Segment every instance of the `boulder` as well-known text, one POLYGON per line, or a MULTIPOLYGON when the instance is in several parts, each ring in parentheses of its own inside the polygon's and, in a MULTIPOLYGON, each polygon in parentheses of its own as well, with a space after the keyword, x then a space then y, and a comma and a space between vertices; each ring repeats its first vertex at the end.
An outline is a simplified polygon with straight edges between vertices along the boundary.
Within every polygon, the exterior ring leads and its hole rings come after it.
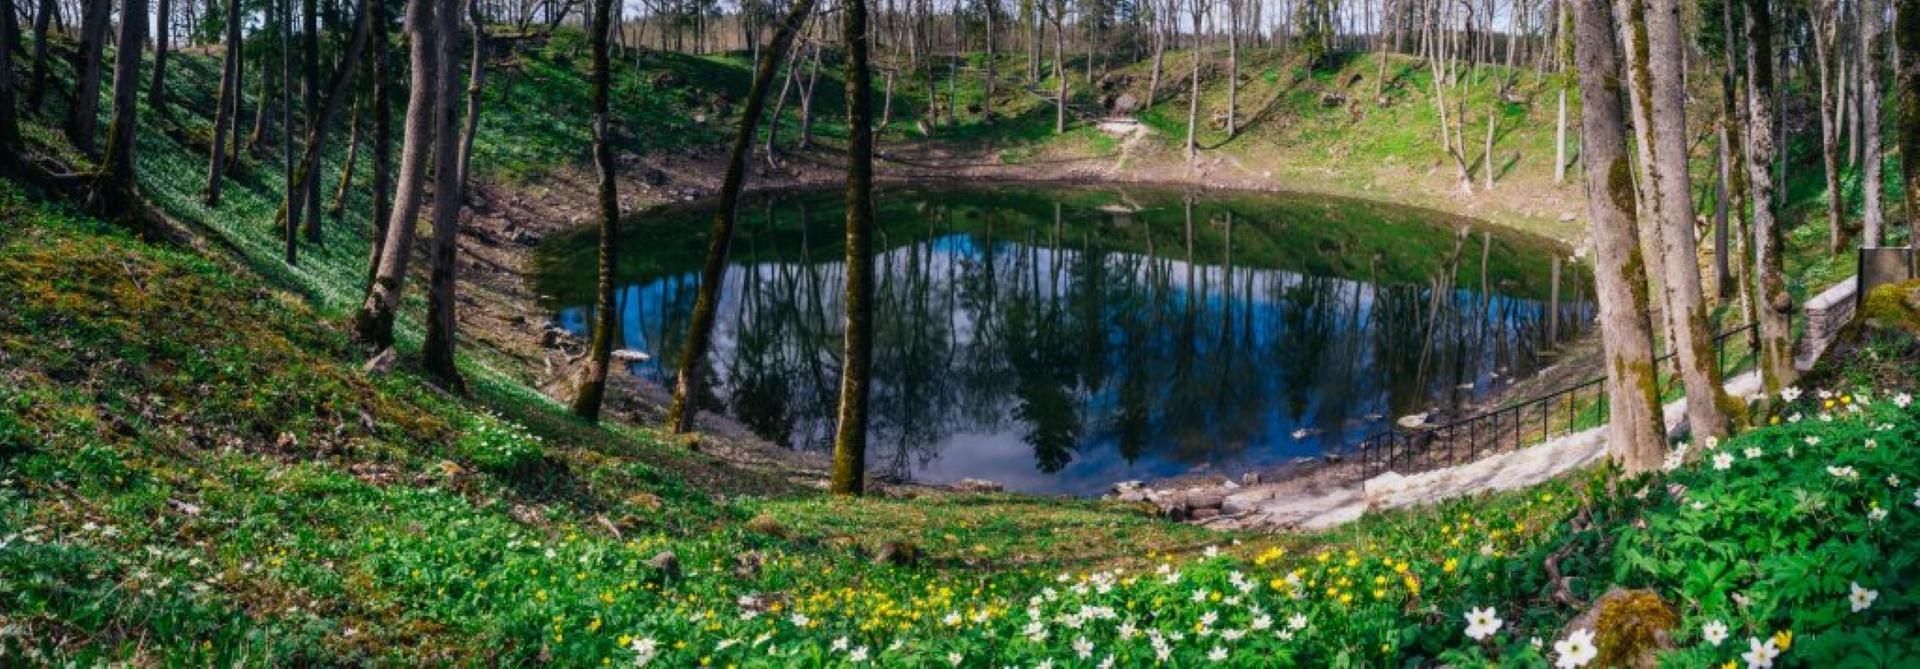
POLYGON ((681 564, 676 554, 670 551, 662 551, 646 561, 646 566, 653 570, 659 575, 667 579, 677 579, 681 574, 681 564))
POLYGON ((998 493, 1004 490, 1002 484, 988 480, 972 478, 966 478, 951 484, 954 490, 967 493, 998 493))
POLYGON ((1118 114, 1130 114, 1139 110, 1141 105, 1139 99, 1131 93, 1122 93, 1114 98, 1108 107, 1110 112, 1118 114))

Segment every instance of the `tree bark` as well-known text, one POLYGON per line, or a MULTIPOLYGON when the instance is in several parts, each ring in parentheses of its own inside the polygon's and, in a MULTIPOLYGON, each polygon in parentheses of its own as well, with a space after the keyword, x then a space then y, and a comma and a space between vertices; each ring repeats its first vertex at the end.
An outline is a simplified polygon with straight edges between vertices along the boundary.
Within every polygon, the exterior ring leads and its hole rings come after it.
POLYGON ((1897 44, 1897 84, 1895 88, 1898 93, 1896 124, 1903 176, 1903 189, 1910 245, 1920 246, 1920 0, 1897 0, 1897 22, 1894 33, 1897 44))
POLYGON ((455 95, 459 84, 454 66, 459 52, 460 0, 436 0, 435 19, 438 55, 435 65, 440 81, 434 119, 434 171, 429 278, 426 331, 422 349, 422 368, 426 375, 445 388, 458 390, 463 387, 455 357, 457 330, 457 245, 463 193, 458 166, 461 138, 457 129, 455 95))
POLYGON ((372 162, 372 201, 370 247, 367 281, 369 296, 383 255, 383 248, 389 235, 388 225, 392 207, 391 192, 391 132, 392 112, 390 75, 391 53, 388 35, 389 24, 385 2, 369 2, 369 10, 373 17, 369 47, 371 51, 369 80, 373 95, 372 162))
POLYGON ((5 165, 0 165, 0 176, 10 173, 20 146, 20 136, 17 117, 16 96, 13 68, 13 56, 15 49, 19 47, 20 35, 13 0, 0 0, 0 154, 10 157, 5 165))
POLYGON ((41 106, 48 74, 46 57, 48 52, 48 33, 52 17, 58 11, 57 0, 41 0, 36 13, 33 27, 35 44, 33 54, 31 78, 27 98, 28 112, 37 114, 41 106))
POLYGON ((847 52, 846 77, 849 133, 846 202, 846 302, 845 341, 830 491, 837 495, 861 495, 864 491, 868 405, 872 342, 873 261, 871 252, 872 206, 872 136, 866 0, 847 0, 843 10, 843 38, 847 52))
MULTIPOLYGON (((691 430, 697 408, 692 405, 700 395, 699 381, 711 340, 746 173, 746 165, 772 80, 778 71, 780 58, 787 50, 813 8, 814 0, 797 0, 775 31, 757 66, 745 101, 739 128, 732 145, 715 215, 708 235, 706 256, 676 378, 673 399, 667 415, 667 428, 677 434, 691 430)), ((603 299, 610 300, 610 280, 603 275, 603 299)), ((602 363, 598 383, 604 385, 604 367, 602 363)), ((599 353, 596 329, 595 354, 599 353)), ((581 406, 576 401, 575 412, 580 413, 581 406)))
POLYGON ((326 211, 328 216, 338 218, 343 214, 358 159, 362 133, 362 102, 357 98, 348 122, 349 134, 348 152, 343 163, 340 176, 331 204, 326 211))
POLYGON ((1753 255, 1755 263, 1752 275, 1757 299, 1760 363, 1764 390, 1770 398, 1793 382, 1796 374, 1791 355, 1788 316, 1792 303, 1785 283, 1782 256, 1784 241, 1775 210, 1775 184, 1773 170, 1776 153, 1777 129, 1771 15, 1767 0, 1745 0, 1745 25, 1748 83, 1749 148, 1748 176, 1753 223, 1753 255))
POLYGON ((463 192, 469 187, 471 158, 481 110, 481 98, 485 77, 485 63, 487 44, 487 37, 483 24, 483 17, 479 10, 479 0, 468 0, 467 4, 472 37, 464 122, 458 152, 457 180, 463 192))
POLYGON ((1555 171, 1554 184, 1564 184, 1567 164, 1566 151, 1566 138, 1568 121, 1567 104, 1567 89, 1563 84, 1558 90, 1558 109, 1555 142, 1555 171))
POLYGON ((997 66, 997 56, 995 46, 995 34, 998 0, 983 0, 985 19, 985 38, 986 62, 983 99, 982 104, 982 123, 991 123, 993 119, 997 66))
POLYGON ((1192 62, 1188 120, 1187 126, 1186 153, 1190 163, 1196 161, 1198 156, 1197 135, 1197 121, 1199 112, 1201 88, 1201 67, 1202 51, 1199 37, 1203 27, 1206 0, 1191 0, 1191 14, 1195 37, 1193 45, 1189 49, 1192 62))
POLYGON ((359 67, 359 62, 369 37, 372 16, 368 6, 377 0, 363 0, 350 39, 339 66, 331 76, 318 115, 309 117, 306 137, 302 145, 304 149, 290 187, 276 215, 276 223, 292 228, 304 225, 308 241, 317 244, 320 237, 318 215, 303 205, 317 185, 327 137, 343 101, 352 94, 350 88, 359 67))
POLYGON ((1872 0, 1857 0, 1860 19, 1858 29, 1858 58, 1860 62, 1858 82, 1861 103, 1859 107, 1860 149, 1864 159, 1861 176, 1863 205, 1863 245, 1878 247, 1885 242, 1885 216, 1883 206, 1880 101, 1880 52, 1879 36, 1882 5, 1872 0))
POLYGON ((1064 60, 1065 44, 1064 16, 1066 11, 1066 4, 1064 0, 1054 0, 1053 22, 1055 29, 1055 42, 1054 73, 1057 89, 1055 134, 1065 133, 1067 122, 1067 111, 1069 88, 1064 60))
POLYGON ((1228 93, 1226 115, 1226 133, 1229 140, 1237 135, 1237 112, 1238 46, 1239 21, 1241 8, 1240 0, 1227 0, 1228 28, 1227 32, 1229 49, 1228 68, 1228 93))
MULTIPOLYGON (((305 100, 302 121, 306 124, 307 140, 302 146, 319 159, 324 158, 315 148, 326 141, 326 130, 333 114, 326 114, 327 118, 322 119, 319 45, 320 41, 317 0, 303 0, 303 23, 302 90, 305 100)), ((307 241, 317 247, 323 240, 319 203, 320 193, 318 178, 300 177, 297 185, 301 192, 300 201, 304 207, 305 215, 302 230, 307 241)), ((329 93, 326 100, 329 105, 337 105, 338 95, 329 93)), ((318 170, 319 165, 317 161, 312 169, 318 170)))
POLYGON ((240 4, 238 0, 226 0, 225 41, 221 81, 219 90, 204 202, 210 208, 218 208, 223 188, 223 178, 226 168, 229 124, 237 123, 238 100, 240 83, 238 67, 243 49, 240 4))
POLYGON ((112 9, 111 0, 85 0, 85 10, 82 18, 75 91, 66 126, 68 137, 81 152, 91 155, 95 153, 97 146, 95 139, 98 120, 98 102, 102 76, 104 52, 112 9))
POLYGON ((409 0, 405 23, 411 53, 410 84, 401 160, 393 209, 386 225, 386 239, 382 246, 379 264, 365 300, 355 317, 354 330, 359 341, 378 350, 393 346, 393 323, 411 258, 415 226, 421 203, 423 181, 434 145, 433 139, 441 96, 438 89, 445 77, 439 62, 439 48, 434 44, 436 3, 443 0, 409 0))
POLYGON ((1830 0, 1819 0, 1811 4, 1812 31, 1815 45, 1821 126, 1822 156, 1825 172, 1830 253, 1839 253, 1847 243, 1847 230, 1843 219, 1844 203, 1840 187, 1838 98, 1833 81, 1837 74, 1836 62, 1838 58, 1836 3, 1830 0))
POLYGON ((1604 353, 1607 359, 1609 408, 1608 445, 1610 455, 1630 473, 1654 470, 1664 461, 1666 446, 1657 397, 1644 262, 1636 234, 1636 211, 1623 123, 1620 71, 1609 0, 1569 0, 1574 7, 1576 62, 1582 101, 1582 149, 1591 233, 1595 255, 1595 279, 1604 353))
POLYGON ((588 355, 579 386, 571 401, 571 412, 590 422, 597 422, 603 402, 606 381, 618 318, 615 286, 619 237, 619 209, 614 161, 612 157, 610 99, 611 64, 608 52, 612 0, 598 0, 594 5, 594 15, 591 22, 593 143, 593 158, 598 178, 596 197, 600 216, 598 247, 599 274, 596 289, 595 320, 588 355))
POLYGON ((154 37, 154 64, 148 97, 149 105, 155 114, 164 115, 166 111, 166 67, 169 48, 171 12, 171 0, 159 0, 156 15, 156 25, 158 29, 154 37))
MULTIPOLYGON (((141 219, 137 214, 137 189, 134 156, 138 117, 137 113, 140 57, 146 30, 146 20, 122 20, 118 34, 112 92, 113 112, 108 129, 107 149, 90 197, 102 218, 122 225, 151 238, 152 232, 139 223, 141 219)), ((126 17, 143 17, 147 15, 145 0, 123 0, 121 10, 126 17)))
POLYGON ((1703 297, 1692 212, 1685 105, 1684 40, 1681 30, 1679 0, 1626 0, 1632 7, 1625 21, 1641 24, 1629 32, 1643 37, 1646 50, 1634 49, 1629 66, 1643 112, 1635 115, 1636 133, 1643 147, 1642 182, 1654 196, 1644 207, 1652 219, 1644 224, 1660 226, 1660 270, 1676 365, 1686 390, 1686 409, 1692 435, 1697 439, 1726 435, 1729 415, 1738 406, 1725 393, 1703 297))

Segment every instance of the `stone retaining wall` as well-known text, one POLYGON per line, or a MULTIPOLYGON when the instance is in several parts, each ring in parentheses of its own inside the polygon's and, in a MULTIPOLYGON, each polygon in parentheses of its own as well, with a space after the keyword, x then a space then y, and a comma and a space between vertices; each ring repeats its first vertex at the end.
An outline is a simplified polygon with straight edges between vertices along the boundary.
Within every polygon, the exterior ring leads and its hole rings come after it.
POLYGON ((1857 306, 1857 294, 1858 277, 1851 277, 1833 286, 1812 299, 1805 305, 1804 316, 1805 329, 1796 347, 1796 365, 1804 370, 1812 365, 1839 334, 1841 330, 1853 320, 1857 306))

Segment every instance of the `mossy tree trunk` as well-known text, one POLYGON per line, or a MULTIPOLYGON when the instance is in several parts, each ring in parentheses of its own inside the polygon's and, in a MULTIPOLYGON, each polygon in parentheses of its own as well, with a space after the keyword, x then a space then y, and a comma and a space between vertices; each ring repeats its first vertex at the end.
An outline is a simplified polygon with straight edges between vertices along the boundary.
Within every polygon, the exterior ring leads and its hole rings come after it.
POLYGON ((873 259, 871 253, 871 234, 873 225, 872 186, 873 137, 871 123, 871 77, 868 67, 869 40, 865 0, 847 0, 843 13, 843 38, 847 52, 846 81, 848 116, 848 171, 846 193, 846 298, 845 343, 830 490, 835 495, 858 495, 864 493, 867 426, 872 340, 873 259))
POLYGON ((1883 205, 1881 120, 1880 57, 1882 46, 1879 42, 1880 22, 1884 6, 1873 0, 1858 0, 1857 57, 1861 75, 1858 79, 1861 103, 1858 108, 1860 135, 1860 151, 1865 158, 1861 173, 1862 197, 1864 201, 1862 223, 1864 246, 1881 246, 1885 240, 1885 215, 1883 205))
POLYGON ((461 140, 456 122, 456 94, 460 83, 455 69, 460 43, 460 0, 435 0, 436 75, 440 80, 433 124, 433 198, 431 214, 432 238, 428 256, 430 260, 426 328, 422 351, 422 370, 443 388, 459 390, 463 385, 456 363, 455 352, 457 341, 457 251, 463 193, 458 165, 461 140))
POLYGON ((1636 234, 1636 205, 1623 119, 1620 67, 1609 0, 1572 0, 1575 19, 1575 54, 1582 105, 1582 148, 1592 243, 1595 254, 1595 281, 1608 379, 1610 418, 1608 429, 1609 453, 1630 473, 1658 468, 1665 456, 1664 429, 1656 396, 1651 326, 1643 258, 1636 234))
POLYGON ((615 170, 610 143, 611 123, 610 105, 611 67, 609 52, 613 0, 598 0, 594 4, 590 27, 592 68, 591 81, 591 99, 593 118, 593 158, 598 178, 596 197, 600 218, 598 249, 599 276, 597 281, 593 333, 585 366, 570 407, 574 414, 590 422, 597 422, 602 406, 618 316, 615 286, 619 232, 619 210, 615 170))
MULTIPOLYGON (((814 0, 796 0, 776 29, 756 68, 744 106, 739 127, 730 150, 717 208, 707 239, 707 250, 686 340, 682 348, 672 403, 667 415, 667 427, 676 434, 690 430, 697 410, 693 403, 700 395, 699 383, 710 344, 746 174, 746 165, 773 79, 779 71, 781 56, 786 53, 813 7, 814 0)), ((601 291, 602 304, 611 304, 611 275, 603 270, 601 291)), ((605 227, 603 223, 603 263, 612 253, 605 244, 605 227)), ((600 325, 596 327, 594 354, 598 355, 600 325)), ((599 382, 603 385, 605 372, 603 365, 599 382)))
POLYGON ((1632 6, 1625 19, 1631 26, 1628 32, 1635 37, 1629 68, 1636 90, 1636 134, 1648 159, 1641 164, 1642 183, 1653 196, 1643 208, 1652 218, 1643 224, 1660 227, 1660 271, 1676 364, 1686 392, 1686 407, 1690 429, 1696 439, 1724 436, 1728 429, 1728 414, 1736 409, 1732 399, 1726 395, 1713 344, 1714 335, 1706 310, 1698 261, 1688 160, 1689 138, 1685 115, 1684 40, 1682 33, 1679 0, 1626 0, 1632 6))
POLYGON ((1749 155, 1748 177, 1753 225, 1753 280, 1758 309, 1760 366, 1764 391, 1771 397, 1793 382, 1796 373, 1791 356, 1788 316, 1792 303, 1785 284, 1782 255, 1784 241, 1776 213, 1774 167, 1778 142, 1777 128, 1771 10, 1766 0, 1746 0, 1745 11, 1749 155))
POLYGON ((239 67, 243 45, 240 4, 239 0, 226 0, 225 41, 221 79, 220 83, 204 201, 208 207, 218 207, 223 187, 223 178, 226 168, 229 124, 237 124, 238 101, 240 82, 239 67))
POLYGON ((1840 140, 1839 95, 1834 80, 1838 75, 1839 46, 1837 42, 1838 22, 1836 0, 1816 0, 1810 4, 1811 27, 1815 47, 1821 129, 1821 153, 1825 171, 1828 227, 1829 231, 1829 253, 1839 253, 1849 241, 1843 215, 1845 210, 1843 194, 1840 189, 1839 144, 1840 140))
MULTIPOLYGON (((107 149, 90 195, 96 211, 104 218, 149 236, 154 232, 139 224, 134 150, 137 134, 140 56, 147 26, 146 20, 122 20, 118 33, 112 93, 113 111, 109 124, 107 149)), ((147 17, 146 0, 122 0, 122 17, 147 17)))
POLYGON ((1897 23, 1893 32, 1896 41, 1898 70, 1896 90, 1898 94, 1896 119, 1899 151, 1901 158, 1905 209, 1909 234, 1909 245, 1920 246, 1920 0, 1897 0, 1897 23))
POLYGON ((435 45, 435 0, 410 0, 404 22, 410 48, 410 86, 401 157, 393 208, 387 220, 385 237, 375 275, 362 306, 355 316, 354 330, 357 340, 377 350, 392 347, 394 320, 411 259, 415 224, 420 208, 426 168, 430 161, 441 81, 438 49, 435 45))

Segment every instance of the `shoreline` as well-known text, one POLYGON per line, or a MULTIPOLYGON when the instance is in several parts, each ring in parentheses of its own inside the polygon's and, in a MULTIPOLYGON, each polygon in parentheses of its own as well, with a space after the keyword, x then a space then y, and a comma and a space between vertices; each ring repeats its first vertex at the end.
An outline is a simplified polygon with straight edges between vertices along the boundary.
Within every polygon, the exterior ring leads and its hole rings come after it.
MULTIPOLYGON (((516 363, 515 374, 553 399, 566 400, 578 362, 576 341, 554 330, 550 314, 540 307, 542 297, 530 290, 533 251, 547 235, 591 223, 593 178, 576 167, 519 182, 488 179, 476 182, 477 201, 470 206, 471 218, 462 229, 462 249, 476 260, 463 269, 475 302, 461 316, 468 335, 516 363)), ((1536 237, 1573 250, 1575 243, 1559 236, 1458 211, 1347 192, 1283 186, 1274 178, 1201 180, 1192 170, 1171 179, 1166 169, 1101 171, 1092 159, 1071 159, 1076 169, 1037 171, 1030 165, 985 165, 969 159, 937 176, 886 156, 875 176, 880 186, 1017 185, 1091 188, 1118 186, 1329 197, 1410 208, 1472 226, 1498 228, 1509 233, 1536 237)), ((629 227, 637 225, 631 217, 656 208, 689 203, 716 196, 725 161, 696 158, 690 149, 631 158, 620 176, 621 206, 629 227)), ((703 411, 692 434, 673 438, 738 466, 776 470, 801 486, 824 487, 829 462, 825 454, 784 448, 762 440, 730 417, 703 411)), ((760 161, 749 166, 748 195, 828 188, 844 182, 830 151, 786 152, 777 168, 760 161)), ((639 427, 651 430, 662 416, 670 391, 627 374, 617 374, 608 398, 610 408, 639 427)), ((1176 491, 1228 481, 1222 474, 1198 470, 1149 481, 1113 481, 1103 486, 1113 492, 1131 483, 1138 490, 1176 491)), ((965 479, 940 483, 876 481, 898 495, 919 490, 998 491, 998 482, 965 479)), ((1285 466, 1256 470, 1257 480, 1270 480, 1270 470, 1305 470, 1307 478, 1331 459, 1327 453, 1285 466)), ((1498 404, 1526 383, 1512 383, 1490 394, 1481 406, 1498 404)), ((1568 360, 1557 358, 1535 374, 1544 375, 1560 369, 1568 360)), ((1074 499, 1114 498, 1109 492, 1074 499)), ((1582 348, 1576 339, 1565 345, 1569 352, 1582 348)))

